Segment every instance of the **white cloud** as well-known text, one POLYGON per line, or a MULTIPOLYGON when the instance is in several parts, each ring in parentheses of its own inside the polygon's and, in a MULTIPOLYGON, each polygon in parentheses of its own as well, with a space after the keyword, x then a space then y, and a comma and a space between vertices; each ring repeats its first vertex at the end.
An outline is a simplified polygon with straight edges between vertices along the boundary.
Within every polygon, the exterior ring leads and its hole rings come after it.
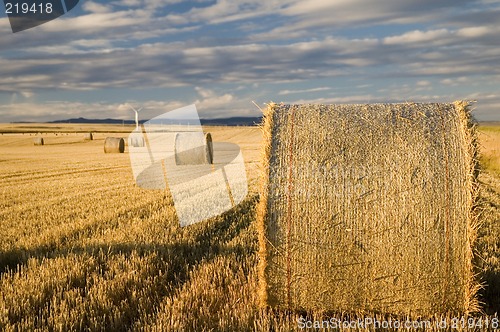
MULTIPOLYGON (((55 120, 63 120, 73 118, 84 117, 90 119, 99 119, 110 118, 128 120, 133 120, 129 107, 124 107, 125 103, 115 103, 93 102, 86 103, 82 102, 54 101, 49 102, 38 103, 30 102, 19 102, 10 104, 0 105, 0 122, 11 122, 20 121, 43 122, 55 120)), ((186 105, 178 101, 163 102, 157 101, 150 101, 143 104, 131 102, 131 104, 141 105, 145 109, 141 113, 146 119, 186 105)))
POLYGON ((126 104, 134 105, 134 107, 143 107, 141 114, 141 119, 148 119, 162 114, 194 103, 198 110, 201 118, 241 116, 255 116, 256 112, 250 98, 236 98, 232 95, 227 93, 219 95, 214 93, 209 97, 182 101, 176 100, 167 101, 151 100, 146 102, 130 101, 119 103, 91 102, 88 103, 80 102, 55 101, 42 103, 38 102, 20 102, 18 98, 12 98, 12 103, 6 104, 0 104, 0 123, 23 121, 38 122, 43 122, 55 120, 63 120, 73 118, 84 117, 90 119, 101 119, 108 118, 128 120, 133 120, 132 112, 126 104))
POLYGON ((463 76, 451 79, 453 78, 447 78, 440 81, 441 84, 446 85, 453 86, 457 86, 464 83, 467 83, 469 79, 467 77, 463 76))
POLYGON ((436 30, 424 31, 417 30, 405 33, 401 35, 386 37, 383 40, 384 44, 389 45, 403 44, 424 43, 428 43, 438 41, 442 44, 442 39, 450 36, 450 32, 446 29, 440 29, 436 30))
POLYGON ((218 24, 243 20, 252 18, 261 17, 265 15, 270 15, 279 13, 280 9, 291 3, 291 0, 271 0, 267 1, 257 0, 217 0, 210 6, 199 8, 194 8, 184 15, 192 22, 204 22, 212 24, 218 24))
POLYGON ((140 6, 144 4, 144 1, 142 0, 118 0, 120 1, 116 1, 110 2, 114 5, 122 6, 127 7, 136 7, 140 6))
POLYGON ((380 39, 375 38, 353 39, 335 37, 277 44, 260 43, 225 45, 209 45, 201 47, 195 43, 181 42, 144 44, 134 48, 114 47, 105 39, 78 39, 53 49, 54 56, 41 56, 39 52, 50 52, 49 45, 30 49, 36 55, 19 59, 0 60, 4 78, 0 84, 0 91, 35 90, 53 88, 83 90, 128 87, 165 87, 219 83, 249 83, 302 81, 352 75, 365 75, 375 68, 385 75, 405 76, 450 76, 455 75, 466 76, 471 73, 496 74, 500 69, 495 67, 495 61, 500 55, 500 47, 491 47, 490 40, 474 40, 474 47, 467 47, 456 32, 445 29, 435 29, 426 31, 412 31, 380 39), (73 55, 68 58, 59 54, 73 55))
MULTIPOLYGON (((21 34, 12 34, 7 20, 0 20, 0 75, 0 93, 27 109, 24 93, 39 95, 80 91, 88 91, 85 97, 91 99, 108 89, 151 90, 183 86, 192 87, 194 96, 186 97, 181 106, 196 102, 214 114, 226 114, 230 109, 226 104, 243 113, 248 111, 247 105, 251 95, 271 101, 276 95, 308 98, 308 94, 329 93, 326 86, 341 82, 345 95, 320 99, 326 101, 382 101, 393 98, 395 91, 407 97, 438 85, 439 93, 419 97, 444 97, 456 87, 473 92, 484 91, 500 78, 500 39, 498 2, 466 0, 410 0, 401 2, 357 0, 322 1, 312 0, 239 0, 193 1, 190 9, 178 0, 119 0, 107 2, 92 0, 82 3, 82 8, 91 14, 63 17, 21 34), (356 91, 361 81, 364 88, 365 96, 349 96, 350 91, 356 91), (406 23, 415 23, 419 30, 407 30, 406 23), (170 4, 176 4, 176 13, 169 10, 170 4)), ((491 97, 484 108, 493 104, 491 97)), ((81 108, 92 110, 86 103, 81 108)))
POLYGON ((220 95, 214 91, 209 89, 200 87, 196 87, 195 89, 202 98, 194 101, 198 109, 206 113, 210 113, 213 115, 217 116, 221 114, 221 113, 226 115, 234 112, 232 109, 241 102, 241 100, 237 100, 232 94, 228 93, 224 93, 220 95), (228 110, 232 110, 229 113, 228 110))
POLYGON ((68 19, 61 19, 55 20, 41 26, 40 29, 47 32, 67 32, 65 33, 75 32, 77 35, 83 33, 88 35, 89 34, 99 32, 108 29, 116 30, 121 27, 128 27, 140 25, 148 23, 149 18, 148 15, 139 15, 142 11, 137 10, 133 12, 119 11, 121 12, 103 12, 84 15, 68 19))
POLYGON ((323 28, 325 32, 340 28, 351 28, 367 27, 379 24, 387 25, 423 23, 441 21, 455 12, 457 7, 473 4, 476 0, 469 0, 419 1, 415 0, 403 1, 381 0, 377 1, 365 0, 351 0, 329 1, 303 0, 294 2, 282 10, 281 13, 292 18, 290 22, 269 32, 268 36, 274 35, 278 39, 280 34, 308 30, 312 28, 323 28))
POLYGON ((493 29, 489 27, 483 26, 477 26, 475 27, 470 27, 459 29, 457 32, 457 36, 461 37, 472 38, 484 37, 485 36, 491 34, 493 29))
POLYGON ((294 94, 305 93, 318 92, 331 90, 331 88, 329 87, 319 87, 317 88, 306 89, 298 90, 283 90, 279 91, 278 95, 285 95, 294 94))
POLYGON ((210 98, 214 96, 215 95, 214 91, 205 88, 197 87, 195 89, 201 97, 207 99, 205 98, 210 98))
POLYGON ((112 7, 108 5, 104 5, 93 1, 86 1, 82 6, 83 10, 84 10, 91 13, 108 13, 112 11, 112 7))
POLYGON ((433 84, 429 81, 425 80, 420 80, 422 81, 418 81, 416 84, 417 87, 428 87, 432 85, 433 84))
POLYGON ((340 96, 325 98, 300 99, 296 99, 291 101, 287 101, 287 103, 294 104, 363 104, 368 103, 387 102, 387 98, 383 96, 376 96, 369 94, 364 94, 362 95, 356 95, 340 96))

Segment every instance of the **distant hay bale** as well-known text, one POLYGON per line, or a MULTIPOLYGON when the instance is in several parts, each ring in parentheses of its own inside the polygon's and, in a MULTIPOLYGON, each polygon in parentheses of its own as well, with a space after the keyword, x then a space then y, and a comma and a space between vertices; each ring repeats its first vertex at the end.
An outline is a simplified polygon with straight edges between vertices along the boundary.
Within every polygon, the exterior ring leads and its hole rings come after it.
POLYGON ((93 133, 85 133, 84 136, 84 140, 93 140, 94 136, 93 138, 93 133))
POLYGON ((104 146, 104 152, 107 153, 124 153, 125 147, 125 142, 123 138, 108 137, 105 139, 104 146))
POLYGON ((143 137, 129 137, 128 141, 128 145, 134 147, 144 147, 145 145, 145 141, 143 137))
POLYGON ((175 137, 175 159, 176 165, 188 165, 211 164, 213 163, 213 147, 211 135, 210 133, 203 134, 203 132, 178 132, 175 137))
POLYGON ((41 137, 35 137, 34 140, 34 145, 37 146, 43 146, 44 144, 44 139, 41 137))
POLYGON ((457 102, 453 104, 428 104, 322 105, 269 105, 264 118, 263 178, 258 213, 259 250, 259 297, 262 305, 291 310, 328 310, 342 312, 377 312, 406 315, 429 315, 445 313, 466 313, 478 309, 475 294, 478 288, 472 273, 472 243, 475 237, 476 217, 474 210, 477 193, 477 155, 475 127, 471 119, 468 102, 457 102))

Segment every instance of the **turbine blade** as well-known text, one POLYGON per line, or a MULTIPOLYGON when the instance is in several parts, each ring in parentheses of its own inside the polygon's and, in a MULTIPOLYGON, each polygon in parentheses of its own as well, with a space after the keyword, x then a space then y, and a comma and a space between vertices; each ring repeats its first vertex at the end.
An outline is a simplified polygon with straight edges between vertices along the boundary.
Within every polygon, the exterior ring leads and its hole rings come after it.
POLYGON ((134 107, 129 104, 127 104, 134 112, 138 112, 137 111, 134 107))

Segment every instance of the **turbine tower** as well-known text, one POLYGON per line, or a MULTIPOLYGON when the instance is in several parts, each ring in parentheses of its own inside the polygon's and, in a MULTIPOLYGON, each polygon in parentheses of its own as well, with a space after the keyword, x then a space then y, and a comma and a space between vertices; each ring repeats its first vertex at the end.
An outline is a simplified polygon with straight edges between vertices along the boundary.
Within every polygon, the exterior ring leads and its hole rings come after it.
POLYGON ((135 108, 128 104, 129 107, 135 112, 135 116, 136 130, 140 129, 139 128, 139 115, 138 117, 139 112, 144 108, 142 106, 140 109, 136 110, 135 108))

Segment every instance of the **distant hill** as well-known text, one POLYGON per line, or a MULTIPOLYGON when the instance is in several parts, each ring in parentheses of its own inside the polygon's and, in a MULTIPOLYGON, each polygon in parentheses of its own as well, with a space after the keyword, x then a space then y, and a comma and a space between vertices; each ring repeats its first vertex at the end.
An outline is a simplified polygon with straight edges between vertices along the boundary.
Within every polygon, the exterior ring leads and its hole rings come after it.
MULTIPOLYGON (((63 123, 84 124, 134 124, 136 123, 132 120, 125 120, 106 118, 108 119, 88 119, 81 117, 79 118, 75 118, 63 120, 57 120, 46 122, 49 123, 63 123)), ((140 123, 147 121, 147 120, 143 121, 140 121, 140 123)))
MULTIPOLYGON (((204 125, 229 126, 253 126, 261 123, 262 117, 232 117, 230 118, 204 119, 200 119, 201 124, 204 125)), ((88 119, 80 117, 81 118, 75 118, 63 120, 58 120, 47 122, 50 123, 63 123, 86 124, 135 124, 134 120, 125 120, 106 118, 108 119, 88 119)), ((138 122, 143 123, 149 120, 141 120, 138 122)))

